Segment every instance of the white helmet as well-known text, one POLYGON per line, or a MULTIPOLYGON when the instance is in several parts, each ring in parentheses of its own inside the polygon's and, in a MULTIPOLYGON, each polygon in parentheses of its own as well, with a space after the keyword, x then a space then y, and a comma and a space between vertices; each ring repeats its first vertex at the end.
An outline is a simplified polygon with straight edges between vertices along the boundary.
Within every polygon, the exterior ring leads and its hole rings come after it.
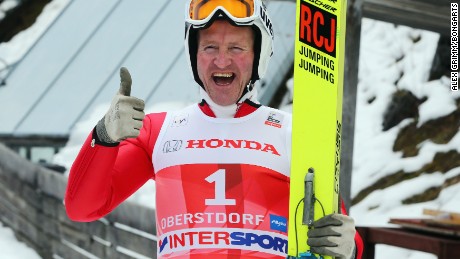
POLYGON ((226 19, 233 24, 237 26, 250 26, 255 30, 254 53, 254 59, 251 80, 251 84, 264 76, 270 59, 273 54, 273 39, 274 41, 273 27, 266 8, 262 0, 188 0, 185 9, 185 50, 192 74, 196 82, 204 87, 198 75, 197 68, 197 33, 198 29, 205 28, 211 25, 214 20, 220 18, 226 19))

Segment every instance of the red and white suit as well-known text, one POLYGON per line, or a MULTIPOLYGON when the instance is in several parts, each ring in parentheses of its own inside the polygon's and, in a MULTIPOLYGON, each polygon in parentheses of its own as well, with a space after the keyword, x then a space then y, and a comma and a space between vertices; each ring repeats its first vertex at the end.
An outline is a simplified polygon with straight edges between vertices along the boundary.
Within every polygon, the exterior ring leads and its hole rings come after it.
POLYGON ((65 201, 67 212, 71 220, 90 221, 103 217, 150 179, 154 179, 156 184, 156 215, 158 242, 158 258, 200 258, 208 255, 214 258, 276 258, 285 258, 287 251, 287 236, 291 139, 291 116, 285 112, 259 105, 247 100, 239 108, 234 118, 216 118, 207 103, 195 104, 177 112, 150 114, 145 117, 140 134, 137 138, 123 141, 118 145, 110 146, 98 144, 98 138, 94 132, 88 137, 71 170, 65 201))

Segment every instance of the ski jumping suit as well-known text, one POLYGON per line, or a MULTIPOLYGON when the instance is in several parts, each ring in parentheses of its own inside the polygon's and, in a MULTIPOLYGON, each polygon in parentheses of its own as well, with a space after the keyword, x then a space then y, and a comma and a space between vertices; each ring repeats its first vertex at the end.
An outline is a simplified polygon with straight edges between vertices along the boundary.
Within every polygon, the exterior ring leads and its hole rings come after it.
POLYGON ((214 258, 286 258, 287 248, 287 231, 289 204, 289 183, 291 140, 291 115, 278 110, 256 104, 246 100, 239 108, 234 119, 216 118, 206 102, 190 106, 178 112, 158 113, 146 115, 139 137, 110 146, 99 142, 95 131, 88 137, 72 167, 65 198, 67 213, 72 220, 91 221, 103 217, 150 179, 154 179, 156 186, 156 220, 158 240, 157 245, 158 258, 201 258, 208 255, 214 258))

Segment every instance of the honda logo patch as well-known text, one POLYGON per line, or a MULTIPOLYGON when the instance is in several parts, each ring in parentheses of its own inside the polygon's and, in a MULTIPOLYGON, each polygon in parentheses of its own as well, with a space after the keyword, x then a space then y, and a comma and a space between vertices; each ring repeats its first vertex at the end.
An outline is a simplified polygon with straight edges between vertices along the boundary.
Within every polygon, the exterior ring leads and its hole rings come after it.
POLYGON ((179 151, 181 149, 183 141, 181 140, 169 140, 165 142, 163 148, 163 153, 169 153, 179 151))

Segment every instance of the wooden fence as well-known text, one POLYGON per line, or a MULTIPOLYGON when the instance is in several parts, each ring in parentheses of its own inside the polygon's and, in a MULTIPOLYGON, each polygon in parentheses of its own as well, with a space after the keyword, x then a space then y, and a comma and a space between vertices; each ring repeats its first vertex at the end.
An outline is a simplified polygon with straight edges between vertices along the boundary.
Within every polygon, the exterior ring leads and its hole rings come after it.
POLYGON ((156 258, 156 238, 153 234, 156 230, 154 216, 154 210, 131 203, 125 202, 109 215, 101 220, 89 223, 79 223, 70 221, 67 216, 63 204, 63 199, 67 178, 63 175, 47 169, 25 160, 0 143, 0 221, 5 225, 13 229, 17 238, 33 248, 43 259, 54 258, 69 258, 73 259, 84 258, 156 258))

